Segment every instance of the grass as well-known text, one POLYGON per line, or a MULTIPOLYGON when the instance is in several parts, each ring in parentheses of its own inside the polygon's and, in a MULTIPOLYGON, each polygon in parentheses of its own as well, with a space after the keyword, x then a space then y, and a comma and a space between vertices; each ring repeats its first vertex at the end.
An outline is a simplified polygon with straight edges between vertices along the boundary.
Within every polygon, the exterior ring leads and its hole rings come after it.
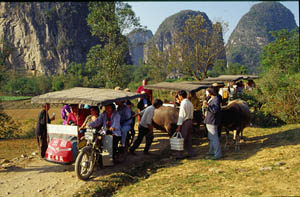
POLYGON ((10 160, 14 158, 19 157, 23 154, 26 155, 30 155, 32 152, 37 151, 38 151, 37 146, 37 144, 35 138, 30 138, 28 139, 16 139, 4 140, 0 140, 0 160, 2 159, 6 159, 10 160))
POLYGON ((24 100, 29 99, 32 97, 24 96, 0 96, 0 101, 13 101, 24 100))
MULTIPOLYGON (((202 140, 200 145, 195 138, 194 148, 197 150, 198 155, 195 159, 178 161, 174 160, 170 155, 170 150, 164 150, 160 156, 152 157, 150 160, 142 161, 131 168, 121 172, 105 175, 96 183, 88 183, 89 193, 82 193, 77 196, 262 196, 300 196, 300 124, 293 124, 280 127, 264 129, 262 128, 247 128, 244 133, 247 139, 246 141, 242 143, 240 152, 234 152, 234 145, 227 151, 223 151, 224 159, 216 161, 205 160, 204 155, 208 148, 208 144, 206 140, 202 140), (261 170, 262 167, 272 167, 272 170, 261 170), (281 162, 285 164, 281 166, 276 162, 281 162)), ((220 140, 224 147, 224 137, 220 140)))
MULTIPOLYGON (((14 121, 18 124, 20 124, 21 129, 21 133, 16 133, 21 137, 27 138, 29 137, 33 137, 38 117, 41 110, 41 108, 31 108, 27 109, 4 109, 3 111, 8 115, 13 118, 14 121)), ((60 116, 60 109, 62 108, 55 106, 49 110, 50 117, 53 111, 56 115, 56 119, 51 123, 56 124, 61 124, 62 122, 60 116)))

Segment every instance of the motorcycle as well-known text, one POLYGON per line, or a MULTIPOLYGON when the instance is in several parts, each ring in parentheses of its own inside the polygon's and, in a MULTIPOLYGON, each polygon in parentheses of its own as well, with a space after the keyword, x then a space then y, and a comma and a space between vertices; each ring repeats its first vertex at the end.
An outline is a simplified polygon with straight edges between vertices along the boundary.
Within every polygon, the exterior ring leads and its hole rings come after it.
POLYGON ((80 152, 77 157, 75 163, 75 171, 78 178, 82 180, 87 180, 92 174, 97 162, 101 167, 106 166, 111 166, 115 163, 119 163, 125 160, 127 152, 127 148, 132 140, 132 134, 128 133, 126 141, 126 146, 125 148, 118 146, 115 154, 116 154, 114 159, 112 158, 113 148, 113 136, 108 134, 110 133, 107 128, 103 127, 98 131, 93 128, 88 128, 86 132, 84 137, 85 143, 80 150, 80 152))

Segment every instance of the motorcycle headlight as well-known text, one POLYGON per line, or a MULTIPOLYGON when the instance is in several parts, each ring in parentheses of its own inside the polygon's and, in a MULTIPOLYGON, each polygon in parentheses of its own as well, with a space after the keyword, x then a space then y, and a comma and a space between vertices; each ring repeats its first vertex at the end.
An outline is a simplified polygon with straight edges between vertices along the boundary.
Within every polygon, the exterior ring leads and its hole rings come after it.
POLYGON ((85 139, 88 140, 93 141, 94 134, 92 132, 88 132, 88 130, 85 134, 85 139))

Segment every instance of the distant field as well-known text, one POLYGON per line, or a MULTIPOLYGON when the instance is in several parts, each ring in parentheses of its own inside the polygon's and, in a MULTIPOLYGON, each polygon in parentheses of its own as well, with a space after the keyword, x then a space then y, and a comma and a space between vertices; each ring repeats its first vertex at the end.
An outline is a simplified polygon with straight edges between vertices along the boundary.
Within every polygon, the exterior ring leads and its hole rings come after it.
POLYGON ((32 97, 24 96, 0 96, 0 101, 13 101, 24 100, 29 99, 32 97))
MULTIPOLYGON (((39 114, 42 109, 40 105, 35 105, 31 104, 30 100, 25 100, 5 101, 1 102, 1 110, 3 111, 13 119, 16 123, 20 124, 21 129, 22 131, 17 135, 24 136, 34 136, 34 131, 38 117, 39 114)), ((60 116, 60 112, 62 105, 51 105, 49 112, 50 116, 53 112, 56 114, 56 119, 51 123, 58 124, 62 123, 60 116)))

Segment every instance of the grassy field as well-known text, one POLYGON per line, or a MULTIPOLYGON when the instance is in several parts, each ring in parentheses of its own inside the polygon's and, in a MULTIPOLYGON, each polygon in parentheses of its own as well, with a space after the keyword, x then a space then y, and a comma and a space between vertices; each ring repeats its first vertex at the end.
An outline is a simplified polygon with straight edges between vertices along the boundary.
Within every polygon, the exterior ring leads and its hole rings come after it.
MULTIPOLYGON (((264 129, 262 128, 247 128, 245 131, 246 141, 242 143, 240 152, 235 152, 233 146, 227 151, 223 151, 224 157, 222 160, 212 161, 204 159, 204 155, 208 148, 208 144, 206 139, 194 139, 194 146, 198 154, 196 158, 179 161, 175 160, 171 155, 169 150, 165 150, 159 157, 152 157, 150 160, 142 161, 134 167, 119 173, 115 173, 103 177, 101 182, 95 183, 90 183, 88 187, 82 188, 84 192, 79 195, 78 193, 73 196, 182 196, 300 196, 300 124, 296 124, 273 128, 264 129)), ((221 140, 223 147, 225 139, 223 136, 221 140)))
MULTIPOLYGON (((11 117, 12 117, 15 122, 20 125, 21 131, 17 134, 28 139, 18 139, 4 140, 0 140, 0 159, 11 159, 16 157, 20 157, 21 153, 22 154, 30 155, 33 151, 37 151, 37 146, 34 133, 38 116, 42 108, 33 105, 27 100, 25 101, 2 102, 3 111, 11 117)), ((62 123, 60 116, 60 112, 61 106, 57 105, 53 105, 49 110, 49 114, 56 113, 56 119, 51 123, 58 124, 62 123)))
POLYGON ((13 101, 24 100, 29 99, 32 97, 24 96, 0 96, 0 101, 13 101))

